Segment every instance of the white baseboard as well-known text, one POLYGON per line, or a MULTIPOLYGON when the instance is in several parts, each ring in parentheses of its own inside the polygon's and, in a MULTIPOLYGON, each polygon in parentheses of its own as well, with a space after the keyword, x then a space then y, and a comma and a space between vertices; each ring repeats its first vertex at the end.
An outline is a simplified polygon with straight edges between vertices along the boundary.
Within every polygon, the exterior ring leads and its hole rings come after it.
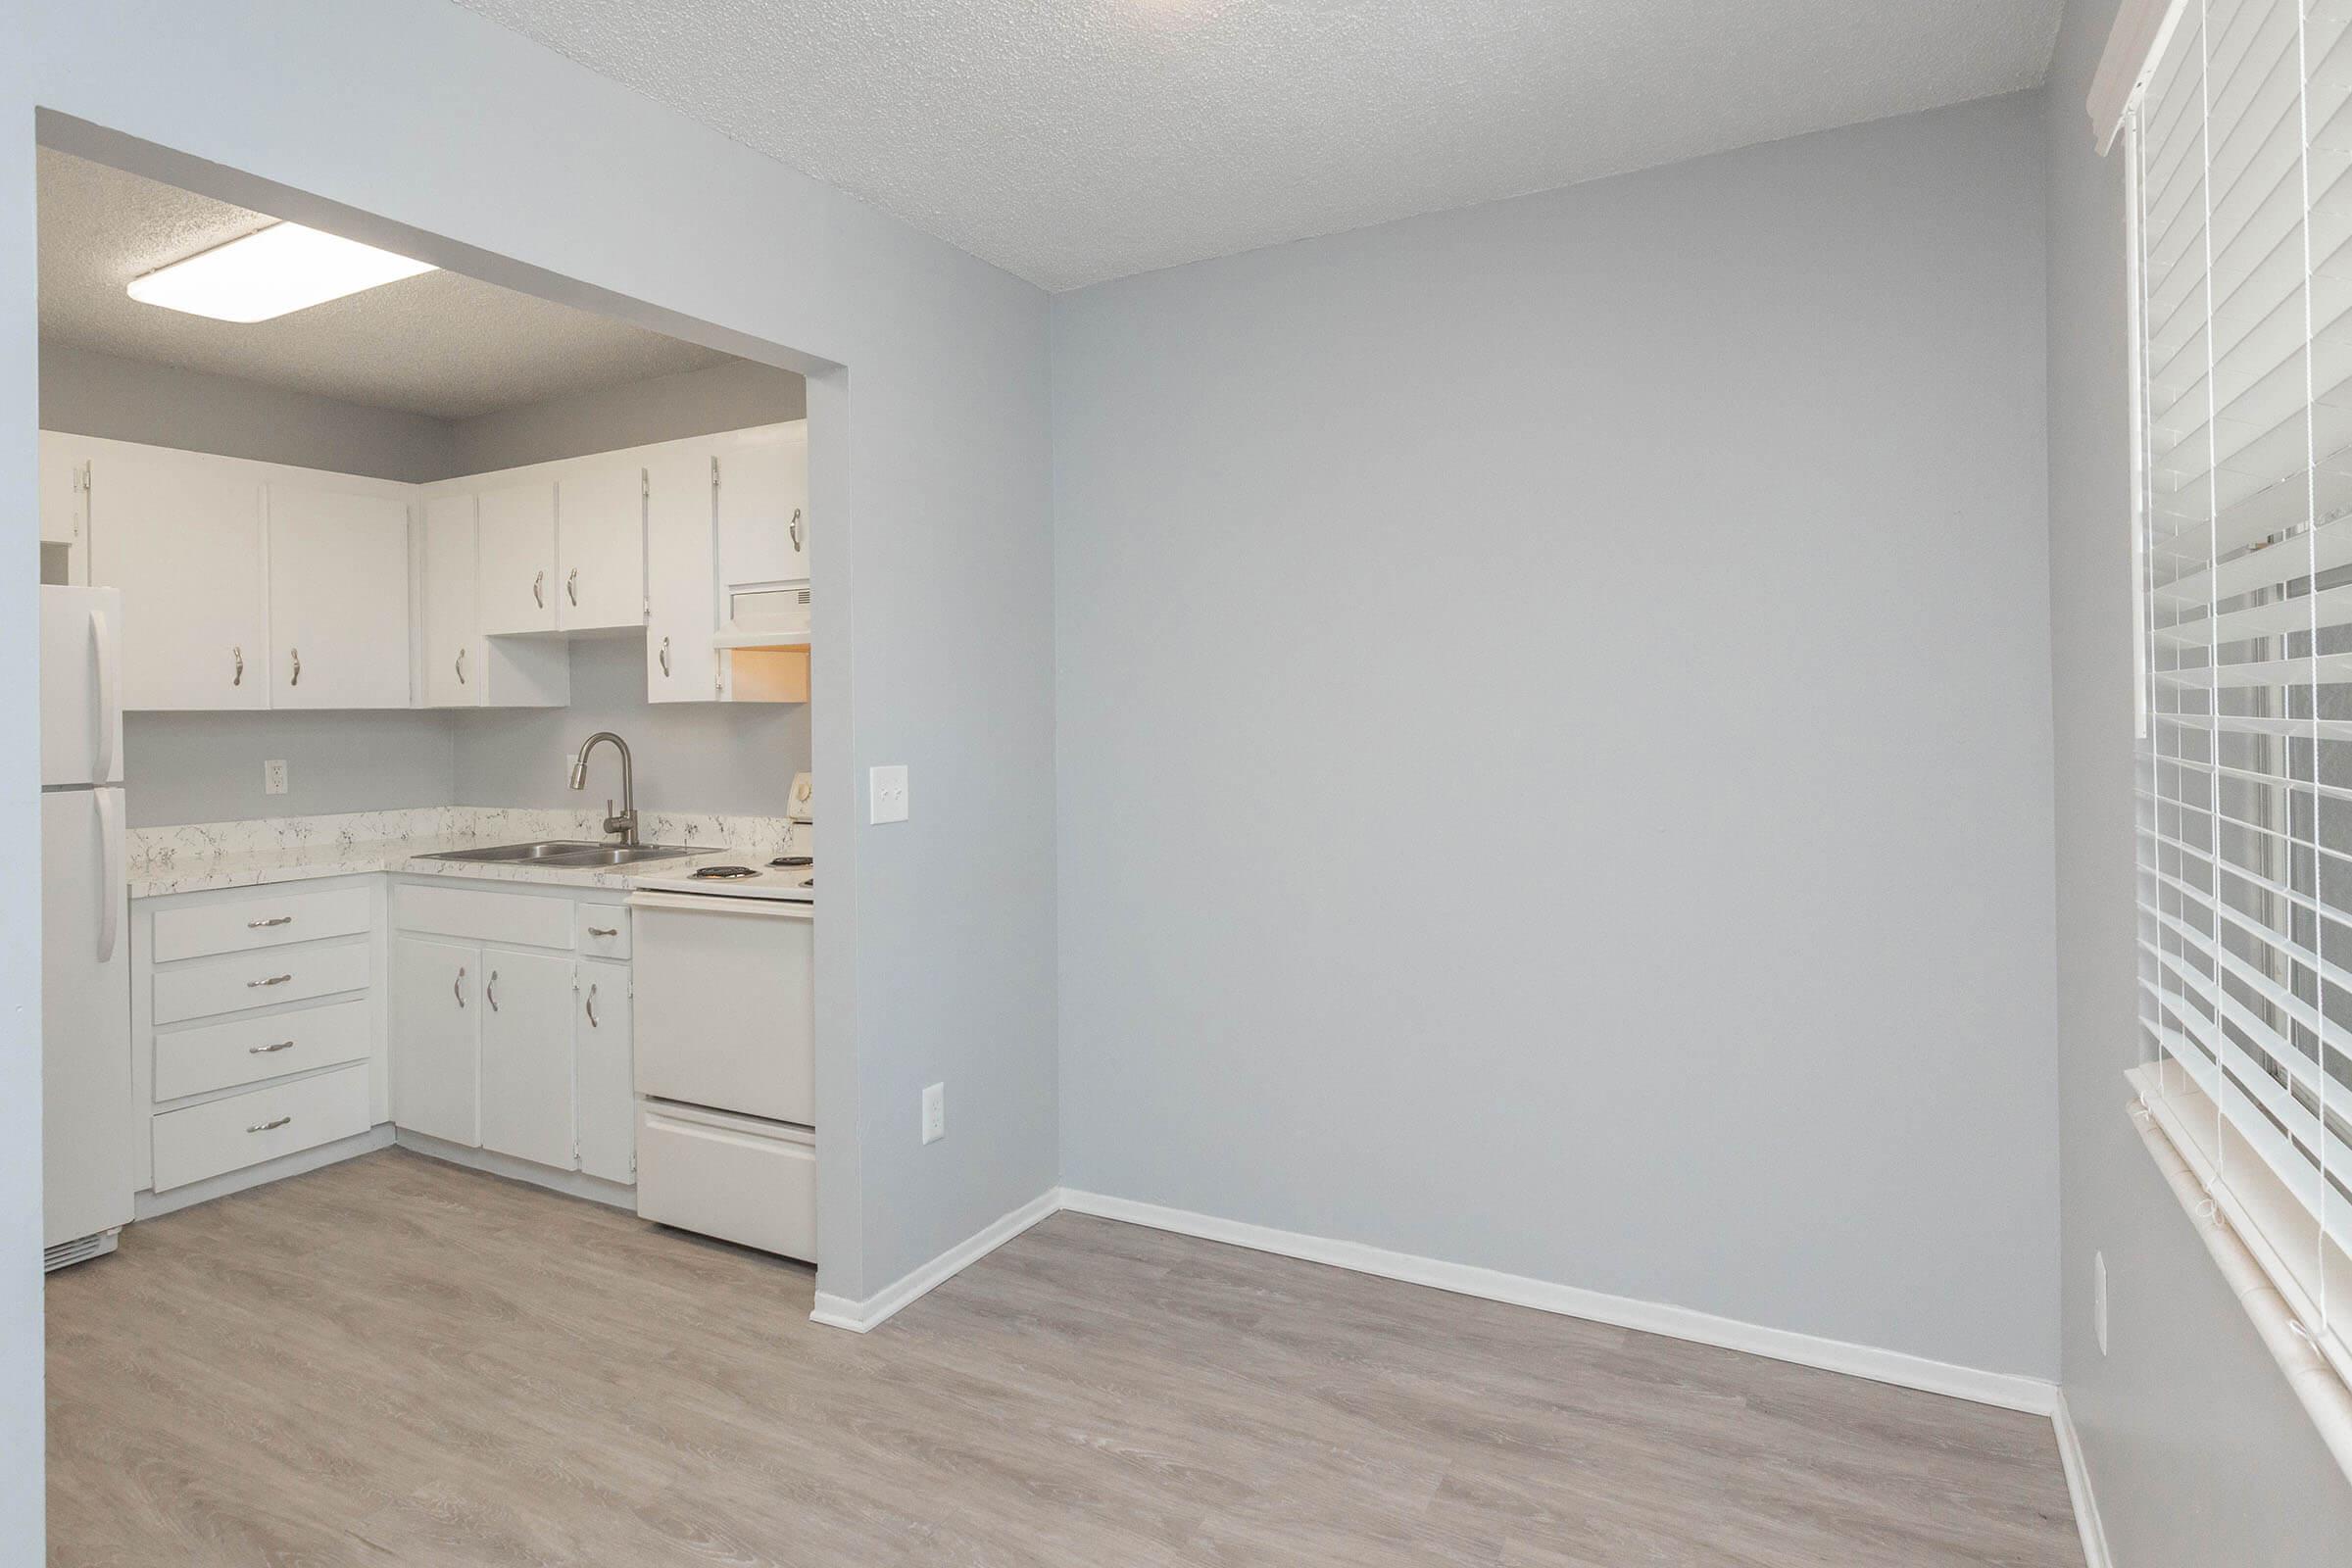
POLYGON ((163 1192, 143 1191, 134 1196, 134 1219, 141 1221, 156 1218, 196 1204, 309 1172, 389 1147, 394 1142, 394 1130, 388 1122, 354 1136, 163 1192))
POLYGON ((1756 1325, 1700 1312, 1482 1268, 1065 1188, 1060 1191, 1061 1208, 1451 1292, 1721 1348, 2046 1417, 2057 1409, 2057 1386, 2043 1379, 1975 1369, 1904 1353, 1756 1325))
POLYGON ((399 1148, 465 1168, 516 1181, 635 1212, 635 1188, 574 1171, 564 1171, 487 1150, 465 1147, 402 1128, 391 1139, 399 1148))
POLYGON ((1061 1205, 1059 1189, 1050 1189, 860 1302, 818 1291, 810 1317, 816 1323, 864 1334, 972 1263, 1055 1212, 1061 1205))
POLYGON ((2053 1418, 2063 1468, 2087 1568, 2113 1568, 2113 1558, 2109 1549, 2079 1435, 2062 1390, 2057 1397, 2053 1418))

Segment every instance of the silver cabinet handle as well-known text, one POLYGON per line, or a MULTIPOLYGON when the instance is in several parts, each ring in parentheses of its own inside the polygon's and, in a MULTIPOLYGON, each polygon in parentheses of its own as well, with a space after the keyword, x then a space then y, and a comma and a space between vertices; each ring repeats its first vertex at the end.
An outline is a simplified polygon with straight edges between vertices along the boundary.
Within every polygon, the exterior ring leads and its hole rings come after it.
POLYGON ((294 917, 290 914, 249 921, 246 928, 256 930, 285 926, 293 922, 294 917))
POLYGON ((270 977, 248 981, 247 988, 258 988, 272 987, 290 982, 293 977, 290 973, 283 973, 270 977))
POLYGON ((593 937, 610 938, 617 935, 617 928, 600 928, 591 926, 587 928, 588 934, 593 937))
POLYGON ((498 979, 498 971, 494 970, 489 973, 485 986, 485 1000, 494 1012, 500 1010, 496 998, 495 990, 498 979))
POLYGON ((668 677, 672 671, 670 645, 670 639, 665 635, 662 640, 659 657, 662 671, 664 677, 668 677))
POLYGON ((535 603, 539 608, 545 608, 544 589, 545 571, 541 570, 535 574, 532 590, 535 603))
POLYGON ((578 605, 577 588, 578 569, 574 567, 569 570, 566 579, 566 591, 569 602, 574 607, 578 605))
POLYGON ((796 553, 803 549, 802 516, 802 509, 795 509, 788 526, 789 537, 796 553))
POLYGON ((463 984, 466 971, 462 965, 458 970, 453 985, 453 993, 459 1007, 463 1008, 466 1005, 463 989, 463 984))
POLYGON ((592 984, 587 995, 586 1004, 586 1016, 592 1028, 601 1027, 596 1010, 597 986, 592 984))
POLYGON ((298 649, 291 649, 291 673, 290 686, 298 686, 302 670, 302 665, 298 649))
POLYGON ((232 687, 241 687, 242 676, 244 672, 244 662, 241 646, 233 646, 232 651, 232 687))
POLYGON ((456 677, 461 685, 466 684, 467 680, 466 669, 466 651, 462 647, 457 653, 454 662, 456 677))
POLYGON ((280 1042, 249 1048, 249 1054, 273 1054, 295 1047, 296 1041, 289 1039, 280 1042))
POLYGON ((289 1115, 280 1115, 270 1120, 249 1126, 248 1132, 252 1134, 262 1133, 288 1125, 293 1118, 289 1115))

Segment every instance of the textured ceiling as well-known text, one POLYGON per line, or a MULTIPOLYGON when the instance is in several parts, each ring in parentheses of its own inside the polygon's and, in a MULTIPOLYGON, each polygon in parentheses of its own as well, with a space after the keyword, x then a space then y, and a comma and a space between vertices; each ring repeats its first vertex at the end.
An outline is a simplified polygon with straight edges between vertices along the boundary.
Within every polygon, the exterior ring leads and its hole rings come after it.
POLYGON ((428 273, 256 324, 220 322, 134 302, 123 291, 131 277, 266 225, 273 219, 45 148, 38 154, 40 336, 126 358, 236 376, 353 403, 458 419, 600 387, 724 363, 725 355, 446 271, 428 273))
POLYGON ((920 227, 1051 290, 1671 162, 1689 157, 2032 86, 2047 69, 2064 0, 457 0, 766 154, 873 202, 920 227))

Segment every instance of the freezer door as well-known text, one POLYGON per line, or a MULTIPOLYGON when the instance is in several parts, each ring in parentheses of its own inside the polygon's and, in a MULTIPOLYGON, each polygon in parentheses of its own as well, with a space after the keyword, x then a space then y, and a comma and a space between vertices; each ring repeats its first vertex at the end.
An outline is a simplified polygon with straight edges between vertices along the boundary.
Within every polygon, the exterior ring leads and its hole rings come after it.
POLYGON ((118 788, 52 792, 43 794, 42 1028, 45 1246, 54 1246, 126 1223, 132 1214, 130 1007, 122 860, 122 793, 118 788))
POLYGON ((122 718, 119 672, 122 607, 120 590, 45 586, 41 587, 41 773, 43 787, 122 782, 122 718))
POLYGON ((752 900, 641 893, 632 898, 636 1089, 640 1095, 801 1125, 814 1125, 812 973, 813 928, 809 906, 752 900))

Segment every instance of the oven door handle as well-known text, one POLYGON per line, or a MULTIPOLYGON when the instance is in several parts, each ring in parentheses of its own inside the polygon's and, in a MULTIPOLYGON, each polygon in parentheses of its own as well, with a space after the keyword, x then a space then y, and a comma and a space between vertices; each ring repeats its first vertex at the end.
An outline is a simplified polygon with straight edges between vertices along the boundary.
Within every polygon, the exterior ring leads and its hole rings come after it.
POLYGON ((793 902, 741 896, 677 894, 652 891, 639 891, 630 896, 629 905, 634 909, 807 920, 813 920, 813 905, 807 902, 793 902))

